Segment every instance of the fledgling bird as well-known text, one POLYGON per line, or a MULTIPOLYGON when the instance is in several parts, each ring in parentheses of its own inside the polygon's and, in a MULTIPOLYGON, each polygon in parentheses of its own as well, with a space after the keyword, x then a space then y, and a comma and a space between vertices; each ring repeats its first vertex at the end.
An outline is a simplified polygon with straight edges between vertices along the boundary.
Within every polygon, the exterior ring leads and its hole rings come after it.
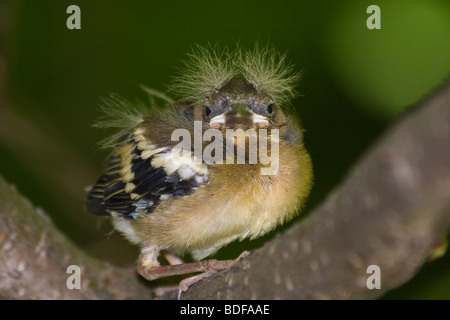
POLYGON ((120 131, 109 142, 114 148, 106 171, 91 189, 87 197, 86 210, 90 214, 111 216, 114 227, 130 241, 141 248, 137 271, 149 280, 169 275, 225 267, 219 262, 192 264, 186 268, 179 266, 160 266, 158 258, 161 251, 177 254, 190 253, 195 260, 202 260, 234 240, 259 237, 274 229, 278 225, 291 219, 298 213, 310 191, 312 180, 311 160, 303 144, 302 130, 296 117, 285 115, 286 107, 295 94, 294 85, 299 78, 285 62, 285 56, 268 47, 261 49, 256 46, 254 50, 229 52, 199 47, 191 54, 186 66, 169 90, 182 98, 177 103, 162 95, 167 104, 161 108, 139 109, 114 95, 104 109, 113 120, 103 125, 121 127, 120 131), (177 129, 182 129, 192 137, 200 137, 200 142, 194 142, 183 154, 177 147, 179 140, 172 138, 177 129), (260 140, 252 150, 250 134, 242 139, 227 136, 227 132, 238 129, 254 131, 260 140), (271 163, 261 161, 262 142, 266 143, 271 163), (211 142, 218 147, 210 154, 216 161, 207 161, 203 155, 212 149, 211 142), (274 160, 278 163, 273 171, 262 171, 272 167, 274 160), (239 150, 244 150, 244 158, 239 162, 239 150), (255 159, 250 153, 257 150, 255 159), (207 139, 208 131, 213 133, 207 139), (171 267, 179 267, 177 272, 171 267), (279 149, 271 150, 276 145, 279 149))

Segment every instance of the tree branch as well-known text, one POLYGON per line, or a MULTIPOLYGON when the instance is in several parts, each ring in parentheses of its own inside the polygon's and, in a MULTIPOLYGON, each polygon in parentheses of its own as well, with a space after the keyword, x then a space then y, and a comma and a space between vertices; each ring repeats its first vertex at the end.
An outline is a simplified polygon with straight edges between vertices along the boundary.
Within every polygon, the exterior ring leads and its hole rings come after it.
MULTIPOLYGON (((314 210, 307 218, 247 257, 228 270, 221 272, 194 285, 180 298, 199 299, 248 299, 375 298, 409 280, 426 260, 432 250, 443 238, 450 227, 450 82, 416 108, 402 117, 359 162, 345 180, 318 209, 314 210), (381 290, 370 290, 366 288, 367 267, 374 264, 381 268, 381 290)), ((150 299, 154 292, 140 280, 133 269, 121 269, 91 258, 71 243, 49 220, 42 211, 36 210, 12 188, 0 178, 0 278, 0 298, 59 299, 122 299, 127 298, 150 299), (72 264, 80 266, 82 271, 82 290, 69 290, 66 285, 67 267, 72 264)), ((165 298, 175 298, 174 291, 166 293, 165 298)))
POLYGON ((140 281, 133 268, 127 269, 118 268, 106 263, 93 259, 71 243, 51 222, 42 210, 36 209, 13 188, 0 177, 0 299, 15 299, 126 299, 135 298, 148 299, 152 297, 152 292, 146 284, 140 281), (81 269, 81 290, 71 290, 67 288, 66 282, 69 276, 66 272, 68 265, 78 265, 81 269))
POLYGON ((303 221, 237 264, 227 272, 221 272, 193 286, 180 298, 195 299, 358 299, 375 298, 409 280, 426 260, 433 249, 445 237, 450 225, 450 83, 448 83, 417 107, 406 114, 394 125, 358 163, 338 188, 330 194, 326 201, 303 221), (381 270, 381 289, 369 290, 365 284, 369 276, 366 272, 369 265, 378 265, 381 270))

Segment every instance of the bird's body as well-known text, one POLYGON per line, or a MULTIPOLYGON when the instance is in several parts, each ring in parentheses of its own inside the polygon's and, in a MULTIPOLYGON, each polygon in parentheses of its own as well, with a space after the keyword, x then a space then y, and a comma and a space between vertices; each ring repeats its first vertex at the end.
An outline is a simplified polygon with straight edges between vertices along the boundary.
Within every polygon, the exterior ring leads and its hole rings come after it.
MULTIPOLYGON (((207 92, 199 92, 197 96, 190 94, 188 98, 159 109, 153 109, 133 126, 132 130, 118 142, 107 170, 90 192, 87 203, 87 211, 94 214, 112 216, 114 226, 132 242, 142 247, 139 263, 150 270, 160 266, 157 257, 161 250, 182 254, 188 252, 197 260, 203 259, 227 244, 237 239, 254 238, 265 234, 296 215, 309 192, 312 178, 311 161, 303 145, 302 129, 295 119, 285 116, 278 104, 282 97, 283 91, 278 93, 252 81, 250 75, 230 76, 222 71, 223 78, 207 92), (277 167, 269 174, 262 174, 262 169, 270 168, 274 159, 269 163, 261 162, 261 144, 256 144, 257 162, 249 163, 252 139, 248 136, 241 140, 241 147, 245 147, 245 163, 238 163, 238 138, 232 138, 233 150, 226 147, 227 133, 231 129, 254 130, 259 140, 263 139, 266 144, 269 156, 277 156, 277 167), (184 155, 176 147, 180 140, 173 139, 173 134, 178 129, 201 142, 192 142, 184 155), (222 143, 223 161, 208 162, 201 156, 211 148, 211 141, 222 143), (204 138, 211 128, 218 139, 204 138), (259 135, 264 130, 268 135, 259 135), (277 150, 270 149, 276 144, 277 150)), ((215 149, 212 155, 216 156, 219 149, 215 149)))

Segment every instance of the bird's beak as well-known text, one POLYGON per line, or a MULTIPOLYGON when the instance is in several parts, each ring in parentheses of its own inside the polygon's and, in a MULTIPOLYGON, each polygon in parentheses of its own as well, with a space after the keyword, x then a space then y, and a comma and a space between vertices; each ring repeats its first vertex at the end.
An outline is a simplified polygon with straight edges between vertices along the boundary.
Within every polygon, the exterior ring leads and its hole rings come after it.
POLYGON ((245 105, 238 103, 233 105, 231 110, 227 112, 214 117, 210 121, 210 126, 213 128, 252 128, 258 127, 263 128, 267 127, 270 121, 265 117, 246 110, 245 105))

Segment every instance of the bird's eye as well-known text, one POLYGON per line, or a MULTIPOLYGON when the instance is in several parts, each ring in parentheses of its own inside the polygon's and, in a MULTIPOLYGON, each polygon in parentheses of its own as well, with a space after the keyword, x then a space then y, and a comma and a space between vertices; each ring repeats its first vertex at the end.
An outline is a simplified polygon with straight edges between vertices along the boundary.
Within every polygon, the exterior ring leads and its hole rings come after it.
POLYGON ((270 114, 272 114, 273 110, 273 104, 269 104, 267 107, 267 112, 270 114))
POLYGON ((206 116, 209 116, 211 112, 211 109, 208 107, 206 107, 205 112, 206 112, 206 116))

